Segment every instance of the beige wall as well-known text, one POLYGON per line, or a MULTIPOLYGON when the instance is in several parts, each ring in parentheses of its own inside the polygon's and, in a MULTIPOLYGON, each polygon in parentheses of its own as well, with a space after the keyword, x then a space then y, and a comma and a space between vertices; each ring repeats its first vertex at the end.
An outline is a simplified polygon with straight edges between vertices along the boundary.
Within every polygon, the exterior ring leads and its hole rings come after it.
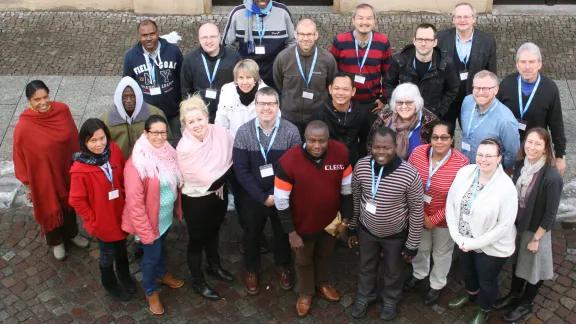
MULTIPOLYGON (((378 11, 410 11, 415 12, 420 11, 448 13, 452 11, 454 5, 464 1, 462 0, 334 0, 335 4, 335 9, 339 8, 340 12, 352 12, 356 5, 363 3, 369 3, 378 11)), ((490 12, 492 9, 492 0, 469 0, 465 1, 472 4, 478 12, 490 12)))
POLYGON ((107 10, 116 11, 127 11, 133 9, 133 0, 0 0, 0 10, 69 10, 92 11, 103 11, 107 10))

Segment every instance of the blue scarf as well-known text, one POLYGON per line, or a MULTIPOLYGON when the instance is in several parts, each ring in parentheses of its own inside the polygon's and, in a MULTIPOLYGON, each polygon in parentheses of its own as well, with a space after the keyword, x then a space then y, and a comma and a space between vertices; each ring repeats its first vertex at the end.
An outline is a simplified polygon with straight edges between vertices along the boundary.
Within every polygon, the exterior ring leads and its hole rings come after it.
POLYGON ((268 15, 272 7, 273 1, 269 2, 266 8, 262 9, 252 0, 244 0, 244 5, 246 9, 245 14, 247 21, 246 29, 244 38, 247 54, 254 54, 254 42, 252 26, 252 18, 256 15, 268 15))

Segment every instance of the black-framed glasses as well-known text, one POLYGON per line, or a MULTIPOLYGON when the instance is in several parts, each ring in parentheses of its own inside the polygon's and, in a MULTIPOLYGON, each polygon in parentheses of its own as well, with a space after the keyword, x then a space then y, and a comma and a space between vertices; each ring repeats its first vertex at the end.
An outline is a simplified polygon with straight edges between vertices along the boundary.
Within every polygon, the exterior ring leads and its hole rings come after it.
POLYGON ((147 133, 151 134, 154 137, 162 136, 163 137, 167 137, 168 133, 165 131, 151 131, 147 133))
POLYGON ((261 108, 267 107, 271 108, 275 107, 278 103, 277 101, 273 102, 256 102, 256 106, 260 107, 261 108))
POLYGON ((430 44, 436 39, 420 38, 415 38, 415 40, 417 43, 421 43, 430 44))
POLYGON ((492 89, 496 88, 498 86, 486 87, 481 87, 473 86, 473 91, 482 92, 487 92, 491 90, 492 89))

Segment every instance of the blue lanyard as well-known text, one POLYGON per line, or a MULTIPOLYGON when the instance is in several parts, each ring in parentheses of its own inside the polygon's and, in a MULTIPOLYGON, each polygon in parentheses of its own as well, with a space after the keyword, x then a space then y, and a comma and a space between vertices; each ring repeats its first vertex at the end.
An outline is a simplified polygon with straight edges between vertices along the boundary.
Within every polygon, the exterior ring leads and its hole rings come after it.
POLYGON ((112 185, 112 188, 114 188, 113 179, 113 172, 109 162, 107 162, 105 166, 99 166, 104 173, 106 177, 112 185))
POLYGON ((472 123, 474 116, 475 112, 475 108, 472 109, 471 114, 469 121, 468 126, 467 138, 471 138, 472 135, 478 127, 482 124, 484 120, 486 120, 489 115, 494 109, 498 101, 495 99, 494 103, 491 106, 487 112, 481 120, 477 123, 473 129, 471 129, 472 123))
MULTIPOLYGON (((469 59, 472 45, 468 46, 466 44, 467 49, 468 49, 466 53, 463 53, 463 48, 461 48, 465 45, 461 43, 457 35, 456 36, 456 47, 458 56, 462 63, 463 63, 465 67, 469 59), (462 55, 465 54, 466 54, 463 59, 462 60, 462 55)), ((471 42, 471 38, 470 40, 465 43, 470 42, 471 42)))
MULTIPOLYGON (((470 215, 471 213, 473 204, 476 198, 479 179, 479 168, 477 168, 476 171, 475 179, 473 184, 472 195, 469 200, 468 203, 468 211, 470 215)), ((484 187, 485 188, 491 183, 494 178, 495 172, 491 177, 489 181, 484 187)))
POLYGON ((214 67, 213 73, 211 78, 210 75, 209 70, 206 59, 203 54, 202 56, 201 54, 203 61, 207 77, 211 88, 212 86, 212 84, 215 79, 216 75, 219 65, 221 59, 218 59, 214 67))
POLYGON ((439 169, 447 160, 451 155, 452 151, 452 147, 449 151, 445 156, 438 164, 435 169, 434 167, 433 169, 432 156, 433 152, 433 148, 431 146, 429 157, 429 172, 428 179, 426 185, 426 192, 428 191, 431 185, 431 180, 433 176, 439 169))
POLYGON ((368 56, 372 41, 373 36, 373 32, 371 32, 364 56, 362 62, 363 63, 360 63, 359 56, 359 46, 358 41, 356 38, 356 34, 354 30, 353 34, 355 39, 355 45, 357 60, 360 74, 362 73, 362 69, 365 64, 366 60, 368 56))
POLYGON ((267 155, 271 149, 275 140, 278 131, 280 119, 278 117, 275 124, 274 127, 273 133, 269 143, 268 146, 267 150, 265 151, 261 143, 260 138, 260 133, 258 129, 259 127, 258 123, 258 119, 256 117, 255 121, 256 133, 258 142, 260 147, 261 153, 265 161, 265 164, 267 164, 267 155))
POLYGON ((301 63, 298 51, 298 46, 295 46, 295 50, 297 62, 301 75, 306 83, 307 87, 308 87, 311 81, 314 69, 316 63, 318 51, 316 46, 315 48, 315 52, 309 74, 308 79, 305 77, 301 63))
POLYGON ((417 127, 420 127, 422 119, 422 111, 420 111, 419 115, 419 119, 418 123, 414 129, 410 131, 408 135, 408 139, 410 139, 415 130, 419 128, 417 127))
POLYGON ((523 106, 522 96, 521 85, 521 78, 519 74, 518 76, 518 92, 519 108, 521 120, 528 109, 531 103, 539 85, 541 78, 540 74, 538 74, 538 77, 535 85, 531 93, 525 106, 523 106))
MULTIPOLYGON (((414 58, 413 64, 415 71, 416 69, 416 58, 414 58)), ((432 65, 432 61, 431 59, 428 70, 430 70, 430 69, 432 65)))
POLYGON ((382 175, 384 168, 384 166, 381 166, 377 180, 376 184, 374 180, 375 178, 374 165, 375 161, 373 158, 371 163, 372 167, 371 169, 372 173, 372 178, 371 176, 372 184, 372 197, 374 200, 380 183, 381 181, 382 175))
MULTIPOLYGON (((157 61, 153 58, 151 56, 145 49, 143 49, 144 53, 144 56, 151 80, 153 84, 156 84, 155 70, 155 66, 154 65, 160 64, 155 62, 157 61), (152 63, 150 63, 150 60, 152 60, 152 63)), ((158 57, 158 61, 161 62, 160 52, 161 44, 160 42, 157 49, 155 53, 156 55, 154 56, 158 57)))
MULTIPOLYGON (((266 23, 265 21, 261 27, 260 20, 261 19, 257 16, 256 15, 256 20, 258 33, 260 41, 260 44, 262 44, 262 41, 266 31, 267 25, 267 18, 266 19, 266 23)), ((269 16, 265 16, 267 17, 269 16)))

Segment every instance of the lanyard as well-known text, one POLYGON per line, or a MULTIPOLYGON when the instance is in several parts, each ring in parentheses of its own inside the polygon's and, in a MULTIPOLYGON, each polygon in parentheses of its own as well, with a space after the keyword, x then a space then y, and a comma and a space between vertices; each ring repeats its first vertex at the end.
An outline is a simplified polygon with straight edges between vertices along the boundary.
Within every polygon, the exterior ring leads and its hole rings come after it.
POLYGON ((309 74, 308 79, 305 77, 301 63, 298 51, 298 46, 295 46, 295 50, 297 62, 301 75, 306 83, 307 87, 308 87, 311 81, 314 69, 316 63, 318 51, 316 46, 315 48, 315 52, 309 74))
MULTIPOLYGON (((468 203, 468 213, 471 214, 472 207, 474 202, 476 198, 477 190, 479 179, 479 170, 477 167, 476 172, 475 179, 473 184, 472 195, 468 203)), ((489 185, 494 178, 494 175, 497 173, 494 173, 487 184, 483 186, 485 187, 484 188, 489 185)))
POLYGON ((531 103, 539 85, 541 78, 540 74, 538 74, 538 77, 533 89, 531 93, 525 106, 523 106, 522 96, 521 85, 521 78, 519 74, 518 76, 518 92, 519 108, 521 120, 528 109, 531 103))
POLYGON ((271 149, 275 140, 278 131, 280 119, 278 117, 274 126, 274 130, 266 151, 264 149, 261 143, 260 138, 260 133, 258 129, 259 127, 258 123, 258 119, 256 117, 255 121, 256 133, 258 142, 260 147, 261 153, 265 161, 265 164, 267 164, 267 155, 271 149))
POLYGON ((426 185, 426 192, 428 191, 431 185, 431 180, 433 176, 439 169, 447 160, 451 155, 452 151, 452 147, 449 151, 445 156, 438 164, 435 169, 434 167, 433 169, 432 156, 433 152, 433 148, 431 146, 429 157, 429 172, 428 179, 426 185))
POLYGON ((153 84, 156 84, 156 80, 155 69, 154 65, 156 65, 160 67, 161 58, 159 48, 160 50, 160 44, 158 44, 158 55, 157 53, 158 62, 153 58, 152 58, 148 52, 144 51, 143 57, 144 55, 146 65, 150 75, 151 80, 153 84), (153 64, 149 62, 152 60, 153 64))
MULTIPOLYGON (((415 71, 416 69, 416 58, 414 58, 413 64, 415 71)), ((428 69, 429 71, 432 65, 432 61, 430 61, 429 67, 428 69)))
POLYGON ((362 73, 362 69, 365 64, 366 60, 368 56, 372 41, 373 36, 373 32, 371 32, 364 56, 362 62, 363 63, 360 63, 359 56, 359 51, 358 47, 359 47, 358 41, 356 38, 356 34, 354 30, 355 46, 355 47, 357 59, 360 75, 362 73))
POLYGON ((375 161, 376 160, 372 159, 372 169, 371 167, 372 175, 371 179, 372 181, 372 197, 374 200, 380 183, 381 181, 382 175, 384 168, 384 166, 381 166, 377 180, 376 184, 374 180, 375 178, 374 165, 375 161))
POLYGON ((109 162, 108 162, 104 165, 106 166, 99 166, 102 170, 104 173, 106 177, 110 182, 112 184, 112 188, 114 188, 113 179, 113 172, 109 162))
POLYGON ((473 129, 471 129, 473 119, 474 119, 475 110, 473 107, 469 121, 468 126, 467 138, 471 138, 472 135, 475 131, 482 123, 494 109, 498 101, 496 99, 495 101, 481 120, 477 123, 473 129))
POLYGON ((221 59, 219 58, 216 63, 211 77, 210 78, 210 74, 206 59, 204 55, 201 55, 203 60, 204 65, 207 76, 210 86, 211 88, 212 86, 212 84, 215 79, 216 75, 219 65, 221 59))
POLYGON ((266 16, 266 20, 261 27, 260 19, 256 15, 256 20, 258 33, 260 41, 260 44, 262 44, 262 41, 266 31, 267 25, 267 17, 269 16, 266 16))
POLYGON ((410 131, 408 135, 408 138, 409 140, 416 129, 421 126, 422 116, 422 111, 420 111, 419 115, 419 119, 418 123, 415 128, 410 131))

